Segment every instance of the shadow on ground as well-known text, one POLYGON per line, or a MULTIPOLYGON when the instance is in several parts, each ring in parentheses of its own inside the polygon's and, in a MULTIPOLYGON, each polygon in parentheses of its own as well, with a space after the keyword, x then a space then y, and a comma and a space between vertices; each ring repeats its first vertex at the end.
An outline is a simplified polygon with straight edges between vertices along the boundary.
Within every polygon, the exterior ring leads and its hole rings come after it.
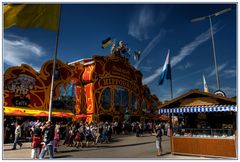
POLYGON ((58 156, 53 157, 55 158, 67 158, 72 156, 69 155, 62 155, 58 156))

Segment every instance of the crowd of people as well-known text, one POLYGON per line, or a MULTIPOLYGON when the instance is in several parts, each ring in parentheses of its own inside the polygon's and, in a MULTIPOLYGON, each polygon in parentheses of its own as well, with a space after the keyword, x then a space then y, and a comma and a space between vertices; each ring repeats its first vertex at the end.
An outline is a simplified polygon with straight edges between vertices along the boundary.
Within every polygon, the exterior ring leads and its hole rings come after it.
POLYGON ((131 123, 127 122, 100 122, 98 123, 94 121, 90 123, 84 122, 83 121, 75 122, 66 121, 56 122, 53 123, 49 121, 31 121, 27 120, 21 123, 19 121, 15 122, 9 121, 4 121, 4 132, 5 136, 4 140, 9 141, 11 136, 14 140, 12 149, 16 149, 17 143, 21 149, 23 144, 19 141, 20 137, 27 139, 29 136, 29 140, 33 143, 31 143, 32 148, 31 159, 43 159, 47 151, 51 160, 55 151, 56 153, 58 150, 60 140, 62 140, 64 145, 67 147, 77 147, 75 148, 84 147, 88 147, 91 145, 95 145, 103 143, 108 143, 112 142, 112 134, 123 134, 135 133, 136 137, 141 137, 145 133, 156 133, 158 127, 160 130, 162 135, 167 135, 167 130, 168 126, 167 123, 156 124, 149 121, 148 123, 134 122, 131 123), (11 131, 14 130, 14 133, 11 131))

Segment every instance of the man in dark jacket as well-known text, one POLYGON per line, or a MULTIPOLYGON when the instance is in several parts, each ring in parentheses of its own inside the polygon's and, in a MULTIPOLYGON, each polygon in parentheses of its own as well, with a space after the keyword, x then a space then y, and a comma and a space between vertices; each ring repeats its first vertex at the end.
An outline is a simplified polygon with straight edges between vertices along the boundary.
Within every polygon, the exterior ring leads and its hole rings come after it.
POLYGON ((48 123, 47 121, 44 129, 43 144, 41 152, 39 156, 39 160, 40 159, 44 158, 46 152, 48 151, 49 153, 50 159, 53 159, 53 152, 54 136, 54 131, 55 129, 51 122, 52 121, 48 121, 48 123))

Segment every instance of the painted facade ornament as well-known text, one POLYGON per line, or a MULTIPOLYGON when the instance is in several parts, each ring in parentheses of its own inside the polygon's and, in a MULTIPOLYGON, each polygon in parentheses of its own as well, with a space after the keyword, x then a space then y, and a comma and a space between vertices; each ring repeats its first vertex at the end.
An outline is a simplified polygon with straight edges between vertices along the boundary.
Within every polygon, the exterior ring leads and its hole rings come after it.
POLYGON ((12 99, 12 104, 16 106, 28 106, 29 102, 30 104, 30 100, 27 96, 27 95, 31 89, 33 89, 34 86, 36 81, 34 78, 28 75, 24 74, 20 74, 18 77, 7 82, 7 88, 10 92, 14 94, 14 97, 12 99))

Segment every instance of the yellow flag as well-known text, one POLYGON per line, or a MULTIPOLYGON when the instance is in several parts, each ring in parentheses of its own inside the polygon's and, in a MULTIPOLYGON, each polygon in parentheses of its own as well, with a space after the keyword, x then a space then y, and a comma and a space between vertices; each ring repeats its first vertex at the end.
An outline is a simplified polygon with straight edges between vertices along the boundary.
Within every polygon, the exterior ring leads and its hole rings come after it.
POLYGON ((7 4, 9 5, 4 5, 4 28, 7 29, 15 25, 22 28, 26 28, 37 27, 46 29, 51 31, 55 31, 55 33, 58 29, 58 24, 60 12, 60 5, 56 4, 7 4))

